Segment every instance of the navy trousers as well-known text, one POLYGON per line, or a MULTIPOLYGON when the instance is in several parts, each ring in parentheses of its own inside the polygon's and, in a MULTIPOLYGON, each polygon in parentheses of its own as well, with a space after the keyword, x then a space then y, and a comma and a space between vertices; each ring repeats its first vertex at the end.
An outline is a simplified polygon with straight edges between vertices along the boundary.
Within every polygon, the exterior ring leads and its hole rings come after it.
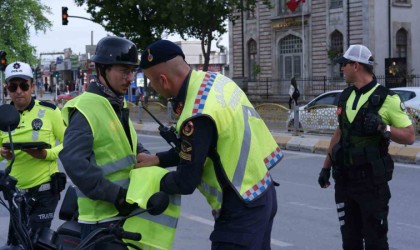
POLYGON ((238 197, 233 191, 229 192, 224 191, 223 198, 223 203, 220 215, 215 223, 214 230, 210 237, 212 244, 212 250, 243 249, 254 250, 266 250, 271 249, 271 233, 274 217, 277 211, 277 200, 275 186, 271 184, 264 195, 251 203, 247 205, 241 200, 238 197))

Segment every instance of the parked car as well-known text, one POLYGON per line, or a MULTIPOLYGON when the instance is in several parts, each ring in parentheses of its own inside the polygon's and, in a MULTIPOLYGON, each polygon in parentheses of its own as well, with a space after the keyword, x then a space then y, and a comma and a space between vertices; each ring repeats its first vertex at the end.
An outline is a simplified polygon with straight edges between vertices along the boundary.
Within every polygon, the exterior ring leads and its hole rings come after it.
POLYGON ((64 94, 58 95, 57 97, 57 101, 58 103, 62 103, 70 100, 79 95, 79 91, 72 91, 72 92, 64 94))
MULTIPOLYGON (((299 126, 300 130, 307 131, 334 131, 338 124, 336 112, 339 98, 342 90, 334 90, 322 94, 316 97, 305 105, 299 107, 299 126)), ((294 114, 293 110, 291 110, 287 124, 289 130, 293 130, 294 124, 294 114)))
POLYGON ((407 108, 413 108, 419 110, 420 110, 420 87, 400 87, 398 88, 393 88, 391 89, 399 95, 401 99, 404 103, 407 108))

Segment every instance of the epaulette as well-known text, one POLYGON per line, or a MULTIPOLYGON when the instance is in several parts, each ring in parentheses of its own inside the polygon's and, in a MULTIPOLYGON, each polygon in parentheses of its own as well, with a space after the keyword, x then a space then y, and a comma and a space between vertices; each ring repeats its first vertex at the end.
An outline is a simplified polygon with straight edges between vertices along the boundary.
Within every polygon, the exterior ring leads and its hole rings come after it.
POLYGON ((47 101, 39 101, 39 104, 43 106, 48 107, 54 110, 58 107, 57 106, 47 101))

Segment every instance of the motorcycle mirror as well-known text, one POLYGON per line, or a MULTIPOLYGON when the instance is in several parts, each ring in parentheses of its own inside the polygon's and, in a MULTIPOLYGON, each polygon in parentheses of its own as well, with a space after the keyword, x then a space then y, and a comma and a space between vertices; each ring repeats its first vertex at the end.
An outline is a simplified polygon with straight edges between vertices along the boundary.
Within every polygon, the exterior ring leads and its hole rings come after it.
POLYGON ((16 108, 12 105, 8 104, 5 104, 0 106, 0 130, 6 132, 11 131, 17 128, 19 124, 20 120, 20 116, 19 113, 16 108))
POLYGON ((147 204, 147 209, 149 214, 154 215, 158 215, 164 212, 168 206, 169 204, 169 196, 167 193, 160 191, 151 196, 148 201, 147 204))

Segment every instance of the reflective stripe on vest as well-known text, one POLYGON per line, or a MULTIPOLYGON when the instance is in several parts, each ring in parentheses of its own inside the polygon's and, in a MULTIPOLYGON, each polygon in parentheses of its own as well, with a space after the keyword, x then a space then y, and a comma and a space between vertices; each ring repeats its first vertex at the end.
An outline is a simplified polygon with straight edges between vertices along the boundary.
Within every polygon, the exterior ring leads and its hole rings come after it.
POLYGON ((127 166, 132 165, 136 163, 136 159, 134 155, 128 155, 127 157, 120 159, 114 162, 109 163, 101 166, 102 171, 103 169, 103 174, 106 175, 116 172, 123 169, 127 166))
MULTIPOLYGON (((37 141, 39 136, 39 131, 37 130, 33 130, 32 136, 32 140, 35 141, 37 141)), ((39 109, 38 114, 38 118, 41 119, 45 116, 46 110, 44 109, 39 109)))
MULTIPOLYGON (((172 228, 176 228, 177 226, 178 218, 173 217, 168 215, 162 214, 158 216, 155 216, 145 212, 142 213, 135 216, 141 218, 142 218, 155 223, 172 228)), ((145 211, 144 209, 139 208, 132 212, 135 213, 145 211)))

